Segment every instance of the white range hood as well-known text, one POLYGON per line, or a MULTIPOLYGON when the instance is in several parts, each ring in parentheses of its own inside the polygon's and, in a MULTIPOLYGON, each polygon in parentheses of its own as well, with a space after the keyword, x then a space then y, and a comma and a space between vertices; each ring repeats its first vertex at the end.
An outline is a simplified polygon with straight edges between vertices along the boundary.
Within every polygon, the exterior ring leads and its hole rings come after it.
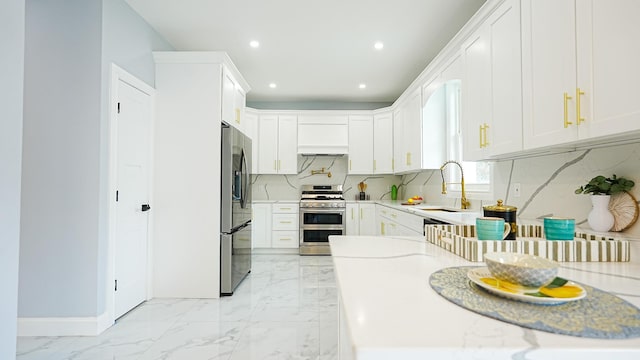
POLYGON ((307 155, 343 155, 348 153, 348 117, 336 115, 306 115, 298 117, 298 154, 307 155))

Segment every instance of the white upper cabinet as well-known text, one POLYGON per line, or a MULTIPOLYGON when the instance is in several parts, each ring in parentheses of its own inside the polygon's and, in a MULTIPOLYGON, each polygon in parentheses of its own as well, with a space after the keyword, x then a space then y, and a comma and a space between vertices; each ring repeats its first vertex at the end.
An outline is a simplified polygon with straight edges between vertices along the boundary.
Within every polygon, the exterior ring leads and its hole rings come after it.
POLYGON ((462 46, 464 77, 462 84, 463 123, 464 145, 463 158, 468 161, 487 159, 522 150, 521 51, 520 26, 520 3, 516 0, 506 0, 462 46))
POLYGON ((238 129, 245 134, 250 130, 245 128, 245 125, 243 121, 245 109, 246 97, 245 91, 235 79, 230 71, 225 67, 223 67, 222 82, 222 120, 232 126, 238 129))
POLYGON ((640 49, 637 45, 640 41, 640 2, 631 0, 523 0, 522 16, 523 34, 523 66, 524 148, 529 149, 628 133, 640 129, 640 89, 637 85, 640 80, 640 49))
POLYGON ((395 173, 404 173, 422 170, 422 111, 421 88, 417 88, 395 109, 393 118, 394 124, 394 133, 393 137, 394 149, 394 169, 395 173))
POLYGON ((403 138, 405 154, 405 162, 406 166, 405 171, 418 171, 422 169, 422 109, 421 88, 417 88, 410 96, 403 105, 403 138))
POLYGON ((251 174, 258 174, 259 168, 259 144, 258 113, 249 109, 245 109, 244 122, 244 127, 246 135, 252 139, 252 165, 251 174))
POLYGON ((426 169, 437 169, 444 163, 446 155, 446 140, 447 109, 446 86, 442 82, 441 76, 439 75, 429 81, 423 86, 422 91, 424 102, 422 113, 422 152, 422 167, 426 169))
POLYGON ((374 154, 373 155, 374 145, 374 120, 372 115, 353 115, 349 116, 348 131, 348 143, 349 153, 348 174, 373 174, 374 154))
POLYGON ((288 115, 260 115, 258 129, 259 129, 258 154, 258 174, 297 174, 297 117, 288 115))
POLYGON ((373 174, 393 174, 393 119, 391 111, 388 111, 383 113, 375 114, 373 120, 374 127, 373 132, 374 139, 373 144, 373 174))

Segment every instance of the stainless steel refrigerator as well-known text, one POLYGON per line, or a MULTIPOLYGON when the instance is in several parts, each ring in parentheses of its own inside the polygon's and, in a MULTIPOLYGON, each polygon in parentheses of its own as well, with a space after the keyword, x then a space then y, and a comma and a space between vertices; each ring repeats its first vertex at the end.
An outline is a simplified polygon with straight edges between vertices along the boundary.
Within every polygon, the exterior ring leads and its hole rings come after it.
POLYGON ((251 270, 251 157, 252 151, 251 140, 239 131, 223 122, 222 127, 221 154, 221 262, 221 295, 232 295, 235 289, 251 270))

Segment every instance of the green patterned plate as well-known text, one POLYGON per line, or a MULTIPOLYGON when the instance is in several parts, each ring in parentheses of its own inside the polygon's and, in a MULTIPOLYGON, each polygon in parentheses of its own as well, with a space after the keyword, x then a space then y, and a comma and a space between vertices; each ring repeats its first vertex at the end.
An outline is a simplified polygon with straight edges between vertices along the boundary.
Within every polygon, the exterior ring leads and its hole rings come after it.
POLYGON ((585 289, 577 283, 570 281, 564 286, 572 286, 580 289, 579 295, 575 296, 562 298, 554 297, 540 297, 538 288, 527 288, 518 286, 514 287, 506 288, 498 283, 487 268, 473 268, 468 271, 467 276, 474 284, 494 294, 504 298, 535 304, 548 305, 555 305, 562 304, 567 302, 579 300, 585 297, 587 293, 585 289), (482 279, 491 279, 497 283, 483 281, 482 279))

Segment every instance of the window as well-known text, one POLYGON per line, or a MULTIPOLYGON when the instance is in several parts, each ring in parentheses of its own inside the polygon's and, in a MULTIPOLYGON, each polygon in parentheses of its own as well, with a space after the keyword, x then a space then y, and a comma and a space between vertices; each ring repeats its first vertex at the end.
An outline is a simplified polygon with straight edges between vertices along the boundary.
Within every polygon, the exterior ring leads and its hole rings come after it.
MULTIPOLYGON (((492 165, 488 162, 471 162, 463 161, 463 137, 461 125, 461 80, 451 80, 445 83, 446 99, 446 112, 447 126, 446 130, 447 142, 447 159, 458 161, 463 166, 465 177, 465 187, 467 198, 480 199, 492 199, 491 187, 492 165)), ((460 185, 460 170, 455 166, 449 164, 445 170, 445 180, 452 185, 447 185, 448 192, 453 197, 460 197, 461 188, 460 185)))

